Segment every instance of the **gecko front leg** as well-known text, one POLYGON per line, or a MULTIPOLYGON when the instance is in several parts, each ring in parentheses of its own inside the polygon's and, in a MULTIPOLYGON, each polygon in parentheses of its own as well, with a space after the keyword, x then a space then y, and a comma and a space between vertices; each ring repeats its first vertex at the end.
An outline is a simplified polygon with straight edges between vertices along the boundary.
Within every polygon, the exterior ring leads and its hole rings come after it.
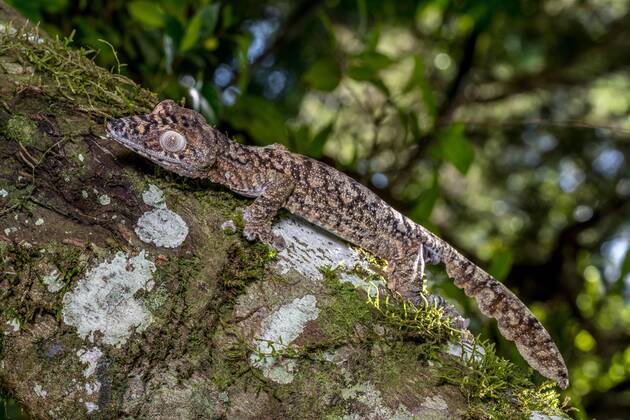
POLYGON ((284 239, 272 232, 272 220, 279 209, 283 207, 294 188, 294 182, 289 176, 278 173, 274 173, 269 181, 264 187, 262 194, 257 197, 252 204, 247 207, 243 212, 243 216, 245 223, 243 234, 245 238, 252 241, 257 239, 277 249, 281 249, 285 247, 284 239))

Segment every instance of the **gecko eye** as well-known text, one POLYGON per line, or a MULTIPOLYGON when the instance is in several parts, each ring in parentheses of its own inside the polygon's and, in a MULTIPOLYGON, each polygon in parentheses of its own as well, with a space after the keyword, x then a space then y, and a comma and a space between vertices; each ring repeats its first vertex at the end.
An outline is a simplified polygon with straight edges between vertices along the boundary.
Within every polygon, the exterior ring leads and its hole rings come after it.
POLYGON ((169 130, 160 135, 159 142, 163 149, 169 152, 178 152, 183 150, 186 146, 187 142, 186 137, 179 133, 178 132, 169 130))

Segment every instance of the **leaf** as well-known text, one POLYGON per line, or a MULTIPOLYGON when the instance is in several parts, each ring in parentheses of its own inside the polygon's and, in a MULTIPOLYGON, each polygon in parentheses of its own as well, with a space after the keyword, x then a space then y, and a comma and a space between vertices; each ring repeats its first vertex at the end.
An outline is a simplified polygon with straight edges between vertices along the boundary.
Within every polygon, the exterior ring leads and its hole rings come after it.
POLYGON ((372 29, 365 35, 365 46, 366 50, 371 51, 375 50, 381 37, 381 23, 377 21, 372 25, 372 29))
POLYGON ((190 20, 187 26, 185 33, 180 43, 179 48, 181 52, 185 52, 193 48, 198 41, 202 23, 202 15, 198 13, 190 20))
POLYGON ((441 156, 455 166, 459 172, 465 175, 474 159, 475 149, 464 133, 464 124, 454 124, 440 134, 439 140, 441 151, 441 156))
POLYGON ((152 28, 161 28, 164 24, 165 14, 159 5, 154 2, 148 1, 133 1, 127 4, 127 8, 131 16, 136 20, 146 26, 152 28))
POLYGON ((348 76, 356 80, 363 81, 371 81, 378 78, 378 72, 390 66, 394 61, 384 54, 373 51, 371 52, 365 52, 355 56, 351 59, 349 67, 347 71, 348 76))
POLYGON ((180 51, 185 52, 194 47, 199 39, 204 39, 213 34, 217 23, 220 5, 218 3, 202 7, 190 21, 187 26, 185 34, 180 43, 180 51))
POLYGON ((342 75, 341 70, 337 62, 331 58, 324 58, 314 63, 308 71, 304 75, 304 81, 315 89, 325 91, 332 91, 338 86, 342 75))
POLYGON ((201 90, 202 96, 206 100, 208 109, 204 109, 203 106, 201 110, 203 114, 206 118, 210 124, 214 125, 218 123, 220 114, 222 110, 222 106, 219 94, 216 89, 212 83, 204 83, 204 84, 201 90))
POLYGON ((333 121, 327 125, 320 130, 314 137, 310 144, 309 150, 306 152, 311 156, 316 158, 320 158, 323 154, 323 150, 332 132, 334 127, 335 121, 333 121))
POLYGON ((508 249, 495 253, 493 257, 488 271, 492 276, 498 280, 504 280, 509 273, 513 264, 514 256, 512 251, 508 249))
POLYGON ((296 129, 290 128, 290 142, 289 142, 291 149, 301 154, 307 154, 307 149, 310 142, 311 138, 310 130, 308 125, 302 125, 296 129))
POLYGON ((257 97, 249 96, 241 96, 237 102, 225 116, 235 128, 248 132, 257 143, 264 145, 275 143, 281 143, 286 144, 288 139, 288 132, 285 125, 284 115, 278 110, 274 104, 257 97))
POLYGON ((173 16, 169 15, 164 17, 164 30, 166 35, 170 36, 173 41, 175 45, 179 45, 184 33, 184 29, 180 21, 173 16))
POLYGON ((414 67, 411 75, 404 89, 404 92, 409 92, 415 88, 419 88, 423 99, 424 104, 432 117, 435 118, 437 113, 437 108, 434 96, 425 74, 425 67, 421 56, 417 55, 414 58, 414 67))
POLYGON ((611 292, 622 294, 626 288, 625 278, 630 274, 630 248, 628 248, 625 255, 620 267, 620 274, 618 278, 615 282, 611 292))
POLYGON ((431 187, 423 192, 417 200, 417 204, 410 213, 412 219, 423 224, 428 221, 439 197, 440 188, 439 187, 437 174, 436 173, 431 187))
POLYGON ((237 55, 239 63, 238 83, 238 87, 243 91, 245 91, 249 80, 249 67, 248 54, 249 48, 252 42, 252 37, 249 35, 236 35, 234 39, 238 47, 237 51, 237 55))

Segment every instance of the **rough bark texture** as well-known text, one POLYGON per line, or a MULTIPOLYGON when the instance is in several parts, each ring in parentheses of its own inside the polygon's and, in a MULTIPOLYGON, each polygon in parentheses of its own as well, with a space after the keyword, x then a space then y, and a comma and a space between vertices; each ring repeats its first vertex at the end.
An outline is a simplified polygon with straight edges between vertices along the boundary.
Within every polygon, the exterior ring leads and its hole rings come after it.
POLYGON ((515 415, 528 416, 527 405, 515 398, 483 400, 444 373, 466 367, 439 347, 453 334, 437 320, 400 321, 395 314, 366 301, 366 289, 365 271, 323 273, 318 269, 343 263, 368 267, 365 257, 334 238, 298 220, 286 216, 274 229, 288 241, 288 249, 275 257, 261 244, 252 244, 221 228, 226 219, 235 219, 247 201, 210 184, 174 177, 101 136, 106 116, 144 111, 154 103, 153 97, 127 81, 94 66, 75 50, 60 55, 61 44, 37 39, 25 31, 11 32, 24 24, 0 2, 0 208, 0 384, 18 398, 36 418, 111 418, 128 416, 140 418, 332 418, 452 418, 487 415, 498 406, 512 408, 515 415), (430 334, 413 332, 424 322, 433 323, 430 334))

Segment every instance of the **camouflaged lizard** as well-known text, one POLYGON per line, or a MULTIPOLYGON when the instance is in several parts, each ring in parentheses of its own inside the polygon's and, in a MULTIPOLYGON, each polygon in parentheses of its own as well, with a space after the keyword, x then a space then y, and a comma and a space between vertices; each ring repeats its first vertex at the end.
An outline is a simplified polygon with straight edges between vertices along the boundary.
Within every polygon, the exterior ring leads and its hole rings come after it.
POLYGON ((280 145, 257 147, 242 145, 232 141, 206 123, 201 115, 167 100, 159 103, 150 114, 110 120, 107 127, 109 135, 118 142, 161 166, 182 176, 204 178, 227 187, 237 193, 256 199, 243 212, 245 223, 243 234, 249 240, 258 239, 277 248, 284 247, 283 239, 272 232, 272 219, 279 209, 283 208, 386 260, 388 288, 417 304, 424 289, 424 263, 444 263, 449 277, 469 296, 475 298, 482 313, 497 320, 500 331, 508 339, 514 341, 521 354, 532 367, 564 388, 568 387, 568 374, 563 358, 546 330, 530 311, 512 292, 441 239, 392 208, 366 187, 333 168, 310 158, 292 153, 280 145))

